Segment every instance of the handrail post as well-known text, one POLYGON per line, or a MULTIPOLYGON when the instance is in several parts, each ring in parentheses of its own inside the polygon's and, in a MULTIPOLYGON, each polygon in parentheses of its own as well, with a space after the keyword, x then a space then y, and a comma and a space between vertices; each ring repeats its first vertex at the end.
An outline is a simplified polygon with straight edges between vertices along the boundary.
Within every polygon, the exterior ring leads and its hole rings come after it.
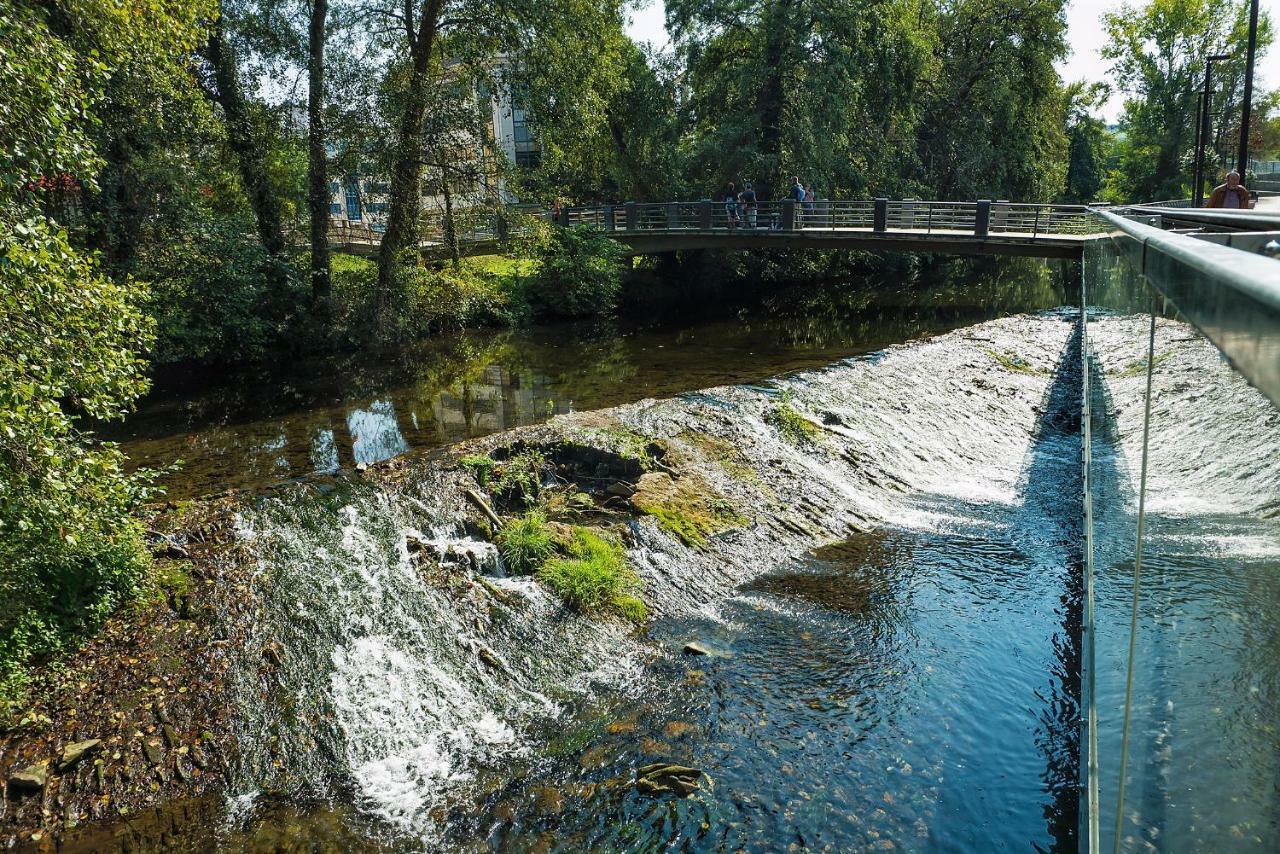
POLYGON ((887 208, 888 202, 887 198, 876 198, 874 201, 873 226, 873 231, 878 232, 882 232, 886 231, 887 225, 887 208))
POLYGON ((678 203, 674 202, 667 202, 667 226, 669 230, 675 230, 679 228, 679 222, 678 203))
POLYGON ((792 199, 787 199, 782 202, 781 230, 788 231, 796 230, 796 219, 795 215, 796 207, 796 202, 792 199))
POLYGON ((639 226, 640 212, 637 204, 633 201, 629 201, 624 204, 626 231, 639 231, 639 226))
POLYGON ((989 231, 991 208, 991 200, 979 200, 976 204, 974 235, 980 237, 984 237, 988 236, 989 231))
POLYGON ((712 230, 713 202, 709 199, 701 199, 698 204, 698 228, 704 230, 712 230))
POLYGON ((616 207, 611 204, 605 204, 602 210, 602 226, 604 230, 611 232, 616 229, 616 207))
POLYGON ((1038 237, 1038 228, 1040 219, 1041 207, 1037 206, 1035 210, 1035 215, 1033 225, 1033 232, 1032 237, 1034 238, 1038 237))

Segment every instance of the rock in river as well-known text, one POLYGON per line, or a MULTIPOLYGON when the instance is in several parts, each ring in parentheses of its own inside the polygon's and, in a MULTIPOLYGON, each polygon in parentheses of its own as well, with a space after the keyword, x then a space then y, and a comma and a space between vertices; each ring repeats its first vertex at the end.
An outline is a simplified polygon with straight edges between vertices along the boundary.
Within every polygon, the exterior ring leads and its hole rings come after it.
POLYGON ((704 775, 700 770, 675 764, 659 762, 643 766, 637 770, 636 787, 640 793, 654 795, 668 793, 676 794, 680 797, 687 797, 699 788, 699 782, 704 775))
POLYGON ((34 793, 42 791, 48 782, 48 761, 46 760, 11 773, 8 780, 8 788, 11 793, 34 793))
POLYGON ((72 767, 83 758, 97 751, 101 745, 101 740, 94 738, 66 745, 63 749, 58 766, 60 771, 64 771, 72 767))

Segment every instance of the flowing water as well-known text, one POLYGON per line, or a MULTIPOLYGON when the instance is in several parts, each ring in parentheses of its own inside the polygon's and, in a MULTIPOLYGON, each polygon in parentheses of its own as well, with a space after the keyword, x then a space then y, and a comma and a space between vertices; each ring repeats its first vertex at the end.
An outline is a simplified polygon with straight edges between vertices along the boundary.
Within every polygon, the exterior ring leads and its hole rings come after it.
MULTIPOLYGON (((642 633, 566 611, 535 582, 507 576, 491 545, 470 538, 460 523, 457 499, 425 463, 396 486, 299 484, 262 499, 245 513, 239 533, 256 561, 262 608, 236 697, 245 713, 231 794, 214 825, 169 838, 174 847, 205 850, 795 851, 1076 851, 1078 828, 1082 541, 1079 323, 1069 297, 1040 279, 1015 299, 989 282, 936 295, 881 293, 882 304, 827 314, 630 332, 621 342, 573 338, 563 329, 503 340, 471 361, 435 363, 412 382, 397 367, 360 372, 354 390, 336 380, 298 388, 281 403, 252 392, 159 396, 130 446, 166 461, 184 447, 199 459, 193 491, 254 484, 544 419, 548 413, 668 396, 621 407, 615 416, 630 428, 677 443, 703 434, 733 446, 757 473, 725 493, 758 498, 757 523, 691 550, 643 519, 632 523, 628 551, 655 617, 642 633), (688 798, 642 794, 635 770, 651 762, 678 763, 705 772, 700 789, 688 798), (826 429, 820 444, 797 447, 767 419, 782 394, 826 429), (281 666, 264 673, 254 652, 271 646, 281 666), (769 521, 775 513, 802 520, 804 534, 769 521), (684 644, 697 640, 710 655, 685 655, 684 644)), ((1161 613, 1145 633, 1130 849, 1275 850, 1275 726, 1280 704, 1276 685, 1275 415, 1230 379, 1229 372, 1210 351, 1169 358, 1161 369, 1227 370, 1205 389, 1173 375, 1160 416, 1168 445, 1154 569, 1161 613), (1234 745, 1225 769, 1206 759, 1228 727, 1234 745), (1230 448, 1207 449, 1197 437, 1215 432, 1230 448), (1266 461, 1242 476, 1241 460, 1266 461)), ((1111 463, 1101 480, 1099 684, 1106 745, 1115 756, 1117 684, 1124 642, 1125 544, 1132 531, 1135 373, 1124 354, 1139 347, 1141 322, 1117 317, 1114 327, 1089 334, 1113 346, 1095 384, 1116 396, 1102 407, 1115 429, 1097 440, 1111 463)), ((1171 349, 1186 330, 1167 326, 1171 349)))

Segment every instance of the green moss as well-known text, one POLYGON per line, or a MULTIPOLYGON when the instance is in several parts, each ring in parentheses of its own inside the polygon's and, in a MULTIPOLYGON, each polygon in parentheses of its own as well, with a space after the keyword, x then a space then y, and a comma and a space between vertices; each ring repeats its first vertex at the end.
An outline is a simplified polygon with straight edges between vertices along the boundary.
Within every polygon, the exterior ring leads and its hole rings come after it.
POLYGON ((998 351, 992 348, 982 347, 982 351, 992 358, 1006 370, 1029 375, 1037 375, 1045 372, 1034 367, 1023 358, 1014 353, 1003 351, 998 351))
MULTIPOLYGON (((1145 374, 1147 369, 1147 359, 1143 358, 1129 362, 1124 368, 1114 373, 1113 375, 1122 378, 1129 378, 1145 374)), ((1172 352, 1166 352, 1155 355, 1154 366, 1157 367, 1172 356, 1172 352)))
POLYGON ((657 466, 658 459, 652 451, 654 439, 617 424, 617 426, 605 428, 593 428, 588 431, 593 437, 592 445, 601 445, 612 450, 622 458, 638 462, 644 471, 653 471, 657 466))
POLYGON ((820 434, 819 428, 797 411, 792 404, 792 394, 787 390, 767 415, 767 419, 787 441, 797 444, 809 444, 815 442, 820 434))
POLYGON ((497 547, 508 568, 516 574, 532 574, 554 553, 554 544, 552 535, 546 524, 546 517, 541 511, 533 510, 510 522, 496 536, 497 547))
POLYGON ((765 483, 757 471, 750 465, 749 460, 741 450, 725 439, 700 432, 689 431, 681 434, 681 438, 699 448, 703 454, 716 462, 728 476, 737 480, 752 484, 770 496, 774 493, 765 483))
POLYGON ((634 594, 640 585, 639 578, 627 563, 622 547, 594 532, 584 528, 577 528, 567 556, 546 561, 537 572, 537 577, 570 606, 586 612, 612 611, 628 619, 641 619, 648 612, 634 594))
POLYGON ((489 455, 469 455, 461 458, 460 464, 471 472, 481 486, 487 488, 490 477, 497 464, 489 455))
POLYGON ((747 524, 749 520, 737 513, 727 501, 715 494, 708 486, 691 478, 685 478, 678 482, 667 480, 669 488, 657 489, 643 488, 633 496, 632 503, 641 511, 653 517, 661 527, 690 547, 705 548, 709 536, 747 524))
POLYGON ((190 564, 182 561, 157 561, 154 565, 154 579, 157 589, 166 595, 185 596, 189 594, 193 585, 189 572, 190 564))

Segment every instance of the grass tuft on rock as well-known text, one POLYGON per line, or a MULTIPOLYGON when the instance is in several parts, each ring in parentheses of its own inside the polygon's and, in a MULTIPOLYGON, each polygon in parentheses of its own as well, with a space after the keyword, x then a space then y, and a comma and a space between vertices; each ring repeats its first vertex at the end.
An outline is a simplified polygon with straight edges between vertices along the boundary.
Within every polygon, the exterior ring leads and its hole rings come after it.
POLYGON ((628 564, 621 546, 587 529, 577 528, 567 557, 554 558, 544 562, 536 576, 570 606, 585 612, 612 611, 629 620, 640 621, 648 614, 645 606, 634 594, 640 585, 639 577, 628 564))
POLYGON ((525 575, 534 573, 555 551, 553 536, 547 525, 547 518, 540 510, 532 510, 506 524, 496 537, 496 545, 508 569, 515 574, 525 575))
POLYGON ((1031 375, 1037 375, 1044 372, 1036 368, 1020 356, 1011 352, 1004 352, 982 346, 982 351, 995 360, 1005 369, 1013 372, 1031 375))

